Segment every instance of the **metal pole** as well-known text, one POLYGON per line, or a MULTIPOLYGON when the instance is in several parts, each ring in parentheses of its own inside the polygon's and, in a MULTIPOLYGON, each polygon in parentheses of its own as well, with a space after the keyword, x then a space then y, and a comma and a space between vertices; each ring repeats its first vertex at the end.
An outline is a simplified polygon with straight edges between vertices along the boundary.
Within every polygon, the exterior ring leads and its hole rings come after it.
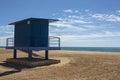
POLYGON ((28 60, 31 61, 32 61, 32 50, 28 50, 28 60))
POLYGON ((48 60, 48 50, 45 50, 45 60, 48 60))
POLYGON ((17 57, 17 51, 18 50, 14 49, 13 56, 14 59, 18 58, 17 57))
POLYGON ((59 44, 58 43, 60 49, 60 38, 58 38, 59 44))
POLYGON ((7 37, 6 43, 6 47, 8 47, 8 39, 7 37))

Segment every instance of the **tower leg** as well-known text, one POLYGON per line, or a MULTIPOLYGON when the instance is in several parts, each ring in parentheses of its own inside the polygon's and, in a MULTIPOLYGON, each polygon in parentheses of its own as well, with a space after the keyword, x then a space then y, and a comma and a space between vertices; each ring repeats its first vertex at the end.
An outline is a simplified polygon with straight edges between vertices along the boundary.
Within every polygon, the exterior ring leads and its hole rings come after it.
POLYGON ((14 59, 18 58, 17 57, 17 51, 18 50, 14 49, 13 56, 14 59))
POLYGON ((28 60, 31 61, 32 61, 32 50, 29 50, 28 53, 28 60))
POLYGON ((45 50, 45 60, 48 60, 48 50, 45 50))

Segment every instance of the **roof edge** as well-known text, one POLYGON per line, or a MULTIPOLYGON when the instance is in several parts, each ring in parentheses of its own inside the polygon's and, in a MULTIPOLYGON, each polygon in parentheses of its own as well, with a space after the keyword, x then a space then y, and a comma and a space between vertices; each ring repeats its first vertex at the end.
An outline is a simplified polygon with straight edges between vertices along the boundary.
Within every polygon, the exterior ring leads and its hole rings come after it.
POLYGON ((31 20, 48 20, 49 23, 59 21, 58 19, 52 19, 40 18, 29 18, 21 20, 14 22, 7 24, 9 25, 13 25, 24 21, 31 20))

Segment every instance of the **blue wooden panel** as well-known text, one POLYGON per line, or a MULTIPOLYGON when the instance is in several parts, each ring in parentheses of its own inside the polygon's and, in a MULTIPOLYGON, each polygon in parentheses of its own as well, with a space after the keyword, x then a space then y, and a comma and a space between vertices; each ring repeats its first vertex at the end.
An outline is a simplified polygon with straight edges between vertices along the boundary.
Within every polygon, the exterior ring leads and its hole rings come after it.
POLYGON ((34 47, 47 47, 48 45, 48 21, 32 21, 31 26, 31 45, 34 47))
POLYGON ((19 46, 17 47, 22 46, 30 46, 30 25, 29 25, 25 23, 20 23, 22 24, 16 24, 15 27, 15 46, 19 46))
POLYGON ((43 20, 39 21, 37 20, 33 20, 29 22, 29 25, 27 21, 26 21, 19 23, 15 24, 15 47, 22 47, 20 46, 25 47, 48 47, 48 29, 49 31, 48 24, 48 20, 43 20))

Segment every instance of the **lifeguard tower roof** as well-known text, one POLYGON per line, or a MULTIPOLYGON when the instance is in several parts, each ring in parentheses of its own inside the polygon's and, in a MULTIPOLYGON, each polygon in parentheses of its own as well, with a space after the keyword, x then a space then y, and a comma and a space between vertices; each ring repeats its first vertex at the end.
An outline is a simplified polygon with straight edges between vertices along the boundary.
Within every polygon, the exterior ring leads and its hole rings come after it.
POLYGON ((58 19, 51 19, 39 18, 29 18, 22 20, 11 23, 8 25, 12 25, 23 22, 28 21, 36 20, 37 21, 46 21, 50 23, 52 22, 59 21, 58 19))

